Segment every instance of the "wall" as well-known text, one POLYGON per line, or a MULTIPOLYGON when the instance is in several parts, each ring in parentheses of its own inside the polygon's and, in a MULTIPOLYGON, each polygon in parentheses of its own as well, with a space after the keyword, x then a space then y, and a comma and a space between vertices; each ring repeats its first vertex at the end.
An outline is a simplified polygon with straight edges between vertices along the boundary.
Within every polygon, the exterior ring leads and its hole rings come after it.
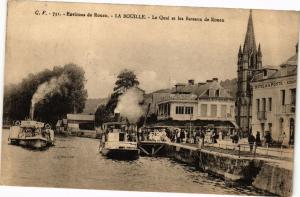
POLYGON ((279 121, 281 117, 283 120, 283 131, 286 135, 285 141, 288 141, 289 137, 290 120, 292 117, 295 121, 295 113, 283 113, 283 109, 281 95, 281 90, 285 90, 285 104, 290 104, 291 98, 290 93, 290 89, 296 88, 296 76, 288 77, 270 80, 266 80, 262 82, 257 82, 252 84, 253 88, 252 121, 252 131, 255 135, 258 130, 261 134, 262 139, 265 133, 262 130, 261 123, 265 123, 265 131, 269 130, 268 124, 271 123, 272 125, 272 138, 277 141, 279 141, 281 136, 280 126, 279 121), (266 120, 258 120, 257 113, 257 99, 260 99, 260 108, 262 111, 262 98, 266 98, 267 109, 266 112, 266 120), (269 103, 268 98, 272 98, 272 111, 268 110, 269 103), (275 85, 268 87, 269 83, 277 84, 282 82, 282 85, 275 85), (294 82, 288 84, 287 82, 294 82))
POLYGON ((166 155, 181 162, 196 166, 199 170, 207 172, 225 180, 227 183, 234 184, 238 184, 253 185, 257 189, 273 194, 283 196, 290 196, 292 193, 293 167, 287 168, 287 166, 279 166, 265 160, 261 160, 256 158, 243 157, 239 157, 235 155, 224 154, 206 150, 200 150, 195 147, 187 146, 180 144, 170 143, 166 143, 164 151, 166 155))

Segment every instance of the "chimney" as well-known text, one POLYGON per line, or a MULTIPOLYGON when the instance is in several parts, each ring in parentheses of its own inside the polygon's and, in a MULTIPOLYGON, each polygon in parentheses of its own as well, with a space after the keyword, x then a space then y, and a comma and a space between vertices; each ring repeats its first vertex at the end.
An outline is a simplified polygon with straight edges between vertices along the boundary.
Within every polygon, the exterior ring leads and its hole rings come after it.
POLYGON ((188 80, 188 85, 194 85, 194 81, 195 80, 192 79, 188 80))
POLYGON ((114 114, 115 116, 115 120, 118 122, 122 121, 121 120, 121 118, 120 113, 116 113, 114 114))
POLYGON ((212 81, 217 82, 218 82, 218 78, 212 78, 212 81))
POLYGON ((181 83, 177 83, 176 85, 175 83, 175 88, 176 92, 180 91, 181 88, 186 86, 186 84, 181 83))

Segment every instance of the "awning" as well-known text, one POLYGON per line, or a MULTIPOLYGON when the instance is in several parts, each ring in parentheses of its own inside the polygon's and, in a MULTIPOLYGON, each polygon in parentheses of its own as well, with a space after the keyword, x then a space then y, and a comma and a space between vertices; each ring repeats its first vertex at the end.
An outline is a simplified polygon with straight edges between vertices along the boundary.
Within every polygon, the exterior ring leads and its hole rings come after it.
POLYGON ((238 128, 237 124, 233 121, 209 120, 193 120, 191 121, 187 120, 183 121, 177 120, 162 120, 152 124, 146 125, 146 127, 178 127, 183 128, 190 127, 194 128, 195 127, 200 127, 219 128, 238 128))

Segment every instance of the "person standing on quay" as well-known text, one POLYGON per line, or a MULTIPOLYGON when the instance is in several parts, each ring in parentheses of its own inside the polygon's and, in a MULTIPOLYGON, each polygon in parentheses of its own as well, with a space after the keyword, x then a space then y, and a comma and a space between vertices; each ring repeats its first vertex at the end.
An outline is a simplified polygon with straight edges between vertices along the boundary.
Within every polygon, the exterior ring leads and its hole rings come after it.
POLYGON ((251 134, 253 133, 249 134, 248 138, 248 142, 250 147, 250 152, 252 152, 254 143, 255 143, 255 138, 253 134, 251 134))
POLYGON ((261 146, 260 132, 258 130, 257 132, 255 142, 256 142, 256 146, 261 146))

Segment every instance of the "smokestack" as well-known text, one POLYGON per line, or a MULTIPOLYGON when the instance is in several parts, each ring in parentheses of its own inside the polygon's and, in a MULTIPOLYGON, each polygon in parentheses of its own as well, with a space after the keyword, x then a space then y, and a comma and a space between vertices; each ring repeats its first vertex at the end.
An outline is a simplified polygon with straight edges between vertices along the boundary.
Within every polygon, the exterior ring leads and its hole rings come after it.
POLYGON ((34 105, 32 104, 30 108, 29 116, 32 121, 34 118, 34 105))

